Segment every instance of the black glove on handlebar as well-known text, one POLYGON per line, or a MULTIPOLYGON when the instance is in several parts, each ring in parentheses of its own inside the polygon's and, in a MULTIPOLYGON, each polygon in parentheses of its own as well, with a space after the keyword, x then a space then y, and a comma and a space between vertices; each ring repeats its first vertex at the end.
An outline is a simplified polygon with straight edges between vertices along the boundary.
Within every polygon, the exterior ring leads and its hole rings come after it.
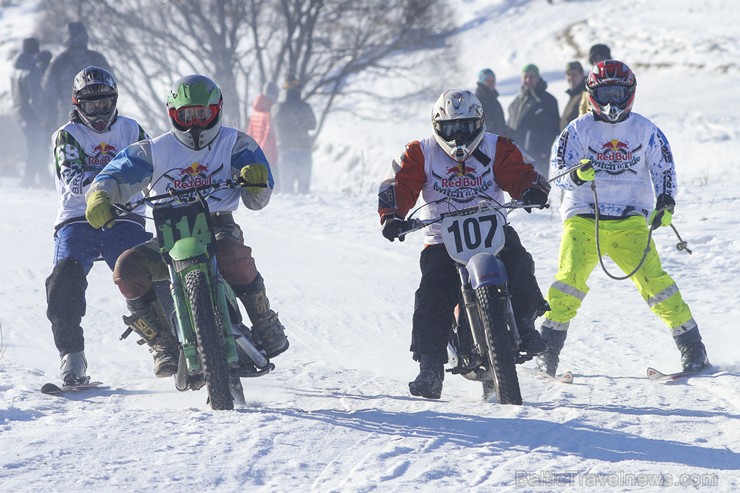
POLYGON ((399 233, 405 228, 406 222, 394 214, 390 214, 383 217, 382 235, 387 239, 392 242, 397 238, 402 242, 404 241, 405 237, 398 237, 399 233))
MULTIPOLYGON (((530 188, 525 191, 522 196, 522 200, 525 206, 537 206, 537 208, 542 209, 546 207, 548 198, 548 194, 542 190, 538 188, 530 188)), ((525 207, 524 209, 527 213, 531 213, 532 207, 525 207)))

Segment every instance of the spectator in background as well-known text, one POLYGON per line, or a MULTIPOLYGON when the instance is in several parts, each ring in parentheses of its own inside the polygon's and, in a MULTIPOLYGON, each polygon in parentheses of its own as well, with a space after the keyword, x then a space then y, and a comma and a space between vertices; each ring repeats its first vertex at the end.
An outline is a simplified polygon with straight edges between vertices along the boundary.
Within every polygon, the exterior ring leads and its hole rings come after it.
POLYGON ((312 152, 313 140, 308 131, 315 129, 317 124, 314 112, 309 104, 301 98, 300 87, 300 81, 293 75, 288 75, 283 86, 286 92, 286 99, 277 105, 277 109, 273 121, 275 126, 282 181, 276 183, 277 190, 286 193, 296 193, 305 194, 309 193, 312 163, 312 152))
POLYGON ((254 101, 246 132, 249 135, 257 142, 262 149, 268 161, 276 183, 280 183, 280 179, 277 166, 278 160, 278 153, 275 132, 271 123, 271 110, 273 106, 277 102, 279 95, 279 88, 274 82, 267 82, 263 87, 262 91, 254 101))
POLYGON ((559 132, 560 117, 556 98, 546 91, 547 84, 540 76, 538 67, 533 64, 529 64, 522 68, 522 82, 521 91, 508 107, 509 117, 508 126, 512 129, 512 139, 525 150, 535 161, 537 170, 543 175, 547 177, 550 152, 551 147, 559 132))
POLYGON ((50 63, 52 56, 51 52, 47 50, 40 50, 35 57, 38 68, 44 73, 45 73, 50 63))
POLYGON ((480 100, 485 117, 485 121, 486 131, 502 136, 508 136, 510 132, 506 124, 505 115, 502 107, 498 99, 499 94, 495 87, 496 85, 496 78, 494 72, 489 68, 479 70, 477 85, 475 92, 476 97, 480 100))
POLYGON ((39 41, 35 38, 27 38, 23 40, 22 50, 14 62, 14 71, 11 77, 11 88, 13 109, 25 141, 25 168, 22 174, 21 187, 53 187, 53 182, 50 175, 46 152, 49 136, 44 130, 45 99, 43 95, 42 86, 43 72, 38 66, 36 57, 39 52, 39 41))
MULTIPOLYGON (((609 46, 602 44, 594 44, 589 51, 589 62, 592 67, 602 61, 612 58, 609 46)), ((591 108, 588 93, 584 91, 579 107, 579 116, 587 113, 591 108)))
POLYGON ((565 70, 565 76, 569 88, 566 92, 570 98, 563 111, 560 122, 560 132, 573 120, 579 116, 579 108, 585 89, 586 80, 583 68, 580 62, 576 61, 572 61, 567 64, 565 70))
POLYGON ((52 59, 44 79, 43 87, 48 99, 47 118, 49 128, 56 129, 67 121, 70 112, 73 108, 69 89, 77 73, 89 66, 96 66, 112 72, 111 68, 106 59, 101 53, 87 49, 89 37, 85 26, 80 22, 72 22, 67 25, 67 31, 65 43, 66 49, 52 59))

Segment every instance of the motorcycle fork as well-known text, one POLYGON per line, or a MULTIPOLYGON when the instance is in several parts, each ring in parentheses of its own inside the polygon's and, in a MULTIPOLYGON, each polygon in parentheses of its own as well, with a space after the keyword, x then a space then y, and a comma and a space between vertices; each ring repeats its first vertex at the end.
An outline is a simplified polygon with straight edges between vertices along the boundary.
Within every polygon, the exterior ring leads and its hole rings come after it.
POLYGON ((226 293, 232 290, 219 274, 214 256, 206 262, 189 263, 188 267, 177 271, 183 265, 176 261, 170 266, 171 288, 177 321, 176 326, 178 338, 181 342, 188 372, 192 373, 201 371, 202 367, 197 352, 197 343, 190 312, 185 297, 182 282, 186 274, 194 269, 204 270, 211 287, 211 295, 219 328, 223 331, 227 360, 230 365, 238 365, 238 358, 226 293))
POLYGON ((483 341, 482 325, 480 319, 478 303, 471 285, 468 272, 464 265, 458 263, 457 267, 461 282, 461 289, 462 299, 472 339, 473 345, 472 349, 475 354, 482 355, 483 341))
POLYGON ((193 269, 189 269, 178 272, 175 265, 177 261, 169 265, 171 284, 171 290, 175 311, 175 324, 178 340, 180 341, 188 372, 197 372, 201 370, 200 360, 197 353, 197 348, 196 339, 191 320, 191 316, 188 309, 182 282, 184 274, 193 269))

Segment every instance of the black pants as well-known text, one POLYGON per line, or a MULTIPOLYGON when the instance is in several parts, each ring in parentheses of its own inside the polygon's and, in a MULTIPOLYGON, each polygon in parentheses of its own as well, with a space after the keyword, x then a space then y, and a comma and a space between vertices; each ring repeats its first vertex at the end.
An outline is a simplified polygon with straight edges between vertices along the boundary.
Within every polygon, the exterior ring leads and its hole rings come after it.
MULTIPOLYGON (((427 246, 421 253, 420 264, 422 275, 419 287, 415 294, 411 350, 416 361, 423 355, 428 355, 441 362, 446 362, 447 356, 446 349, 450 330, 454 321, 454 308, 460 300, 460 280, 454 261, 449 257, 444 245, 427 246)), ((509 226, 505 226, 505 246, 498 255, 507 272, 509 281, 508 286, 515 318, 518 326, 533 326, 535 318, 541 314, 546 304, 536 280, 533 258, 523 247, 515 230, 509 226)))

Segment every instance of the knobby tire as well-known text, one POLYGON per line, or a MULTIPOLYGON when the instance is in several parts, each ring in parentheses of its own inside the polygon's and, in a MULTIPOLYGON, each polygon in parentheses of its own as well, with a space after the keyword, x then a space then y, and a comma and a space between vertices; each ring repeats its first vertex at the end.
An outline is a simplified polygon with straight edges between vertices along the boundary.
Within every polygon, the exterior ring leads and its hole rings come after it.
POLYGON ((498 403, 522 405, 522 398, 516 368, 514 347, 511 333, 507 330, 506 318, 506 311, 508 298, 497 291, 495 287, 482 287, 475 290, 482 324, 486 339, 486 354, 490 364, 491 375, 494 379, 490 382, 484 382, 484 392, 489 385, 493 387, 498 403))
POLYGON ((230 410, 234 408, 233 398, 230 390, 229 371, 222 333, 217 323, 216 315, 211 297, 210 289, 205 273, 199 270, 193 270, 186 275, 185 282, 185 292, 190 301, 199 353, 203 369, 211 407, 215 410, 230 410))

